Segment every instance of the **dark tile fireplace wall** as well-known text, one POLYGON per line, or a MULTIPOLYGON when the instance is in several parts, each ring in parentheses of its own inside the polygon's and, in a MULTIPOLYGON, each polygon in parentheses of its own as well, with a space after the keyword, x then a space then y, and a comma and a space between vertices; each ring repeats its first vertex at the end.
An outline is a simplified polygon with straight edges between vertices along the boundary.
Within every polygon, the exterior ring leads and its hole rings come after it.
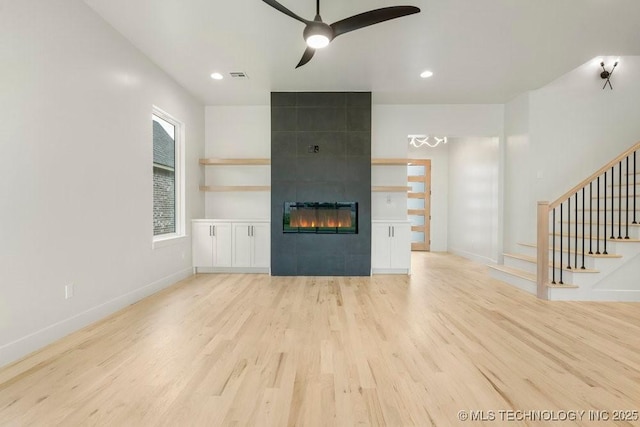
POLYGON ((371 249, 371 92, 273 92, 271 96, 271 274, 277 276, 301 275, 305 276, 366 276, 370 275, 371 249), (358 202, 359 226, 358 234, 283 234, 283 202, 333 202, 337 201, 358 202))

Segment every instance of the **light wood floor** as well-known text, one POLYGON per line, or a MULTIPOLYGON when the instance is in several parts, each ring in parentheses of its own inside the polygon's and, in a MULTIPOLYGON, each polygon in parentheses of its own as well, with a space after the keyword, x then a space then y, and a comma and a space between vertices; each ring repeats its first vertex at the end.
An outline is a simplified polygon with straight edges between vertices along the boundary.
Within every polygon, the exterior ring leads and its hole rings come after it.
MULTIPOLYGON (((485 267, 448 254, 413 254, 414 276, 375 276, 371 278, 272 278, 265 275, 197 275, 91 326, 0 372, 0 425, 214 426, 219 425, 416 425, 421 426, 474 425, 479 423, 458 421, 458 410, 640 410, 640 305, 631 303, 579 303, 545 302, 489 278, 485 267)), ((604 425, 585 421, 581 423, 542 423, 511 422, 507 425, 604 425)), ((506 425, 498 419, 485 425, 506 425)))

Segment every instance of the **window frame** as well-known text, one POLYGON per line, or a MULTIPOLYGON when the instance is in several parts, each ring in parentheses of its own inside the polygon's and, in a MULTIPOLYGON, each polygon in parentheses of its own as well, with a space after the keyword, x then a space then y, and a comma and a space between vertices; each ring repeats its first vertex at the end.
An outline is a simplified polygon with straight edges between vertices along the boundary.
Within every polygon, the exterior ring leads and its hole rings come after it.
POLYGON ((152 194, 151 201, 151 224, 152 246, 154 248, 161 247, 177 243, 186 237, 185 216, 185 170, 184 166, 185 152, 185 127, 184 123, 165 111, 154 105, 152 108, 151 120, 153 125, 153 116, 156 116, 164 120, 173 125, 175 129, 174 140, 174 146, 175 164, 174 168, 175 186, 175 231, 172 233, 154 235, 153 211, 155 202, 153 192, 153 127, 152 125, 151 146, 151 168, 152 172, 151 185, 151 190, 152 194))

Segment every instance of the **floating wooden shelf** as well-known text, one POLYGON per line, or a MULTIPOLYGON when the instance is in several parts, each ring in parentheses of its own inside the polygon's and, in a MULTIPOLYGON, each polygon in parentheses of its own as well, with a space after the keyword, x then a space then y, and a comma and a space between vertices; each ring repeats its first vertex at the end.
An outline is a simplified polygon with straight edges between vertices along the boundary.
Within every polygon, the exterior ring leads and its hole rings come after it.
POLYGON ((409 164, 410 160, 411 159, 395 158, 372 158, 371 160, 371 164, 374 165, 403 165, 405 166, 409 164))
POLYGON ((410 190, 410 187, 406 186, 372 186, 372 192, 406 192, 410 190))
POLYGON ((240 192, 263 191, 270 191, 271 187, 269 186, 200 186, 200 191, 211 192, 240 192))
POLYGON ((267 158, 242 158, 232 159, 210 158, 200 159, 199 162, 202 165, 271 165, 271 160, 267 158))

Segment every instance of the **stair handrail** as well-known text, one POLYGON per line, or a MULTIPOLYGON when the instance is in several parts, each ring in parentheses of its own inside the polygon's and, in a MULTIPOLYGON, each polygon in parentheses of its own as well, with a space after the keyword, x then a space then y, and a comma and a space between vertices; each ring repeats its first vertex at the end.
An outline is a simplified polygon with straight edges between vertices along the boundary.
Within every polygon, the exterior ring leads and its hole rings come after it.
MULTIPOLYGON (((584 189, 617 164, 621 164, 622 160, 627 158, 640 149, 640 141, 639 141, 607 163, 554 201, 550 203, 546 201, 539 201, 537 208, 537 276, 536 281, 538 298, 544 299, 548 299, 549 267, 549 230, 550 214, 553 210, 555 219, 555 209, 568 200, 570 204, 570 198, 575 195, 577 201, 577 193, 584 189)), ((555 255, 553 255, 554 264, 552 268, 555 268, 555 255)), ((606 237, 605 239, 605 255, 606 253, 606 237)), ((605 187, 606 185, 606 174, 605 176, 605 187)), ((583 255, 583 266, 584 264, 584 253, 583 255)))
POLYGON ((621 154, 617 156, 605 165, 602 167, 561 196, 549 204, 549 209, 554 209, 584 187, 608 170, 613 166, 634 152, 640 149, 640 141, 639 141, 621 154))

